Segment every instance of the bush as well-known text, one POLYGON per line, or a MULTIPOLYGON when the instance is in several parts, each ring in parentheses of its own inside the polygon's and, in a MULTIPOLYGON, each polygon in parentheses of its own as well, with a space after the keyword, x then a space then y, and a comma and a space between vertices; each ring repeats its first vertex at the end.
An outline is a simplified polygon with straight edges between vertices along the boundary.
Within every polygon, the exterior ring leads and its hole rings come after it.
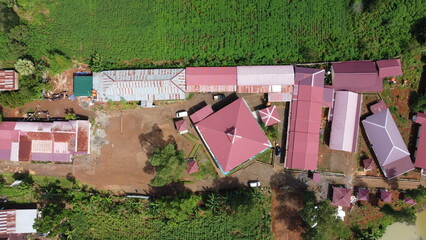
POLYGON ((180 180, 184 176, 187 164, 184 155, 183 151, 176 150, 174 145, 170 144, 163 148, 157 148, 154 153, 150 158, 151 165, 155 167, 156 175, 152 181, 151 180, 151 185, 157 187, 166 185, 180 180))
POLYGON ((35 72, 35 68, 34 64, 30 60, 24 59, 19 59, 15 64, 14 66, 16 70, 20 75, 25 76, 33 75, 35 72))

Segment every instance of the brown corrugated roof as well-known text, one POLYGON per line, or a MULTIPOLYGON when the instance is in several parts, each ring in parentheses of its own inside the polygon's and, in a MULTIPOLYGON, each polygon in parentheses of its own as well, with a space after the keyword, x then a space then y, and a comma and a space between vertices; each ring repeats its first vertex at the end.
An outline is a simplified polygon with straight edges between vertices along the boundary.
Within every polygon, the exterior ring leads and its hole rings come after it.
POLYGON ((31 156, 31 149, 32 143, 29 136, 20 136, 19 149, 19 160, 22 161, 29 161, 31 156))
POLYGON ((27 135, 31 140, 52 140, 53 136, 51 133, 43 132, 28 132, 27 135))

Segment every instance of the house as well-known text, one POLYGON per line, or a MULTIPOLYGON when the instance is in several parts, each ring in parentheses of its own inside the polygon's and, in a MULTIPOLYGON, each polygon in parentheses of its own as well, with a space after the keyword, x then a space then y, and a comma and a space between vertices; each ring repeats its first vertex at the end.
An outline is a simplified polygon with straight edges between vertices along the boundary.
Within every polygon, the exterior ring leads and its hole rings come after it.
POLYGON ((235 92, 237 84, 237 67, 187 67, 186 70, 186 91, 189 92, 235 92))
POLYGON ((183 134, 188 133, 188 127, 187 123, 185 119, 178 119, 180 120, 175 120, 175 122, 174 122, 176 130, 180 133, 178 134, 183 134))
POLYGON ((332 204, 332 205, 336 206, 347 207, 351 207, 351 201, 352 193, 352 189, 349 189, 341 187, 333 187, 332 204))
POLYGON ((71 155, 75 154, 82 155, 90 154, 90 122, 82 120, 73 120, 71 121, 37 122, 4 122, 0 123, 0 160, 23 161, 58 162, 71 162, 71 155))
MULTIPOLYGON (((410 157, 410 154, 403 140, 399 131, 389 110, 385 109, 367 117, 366 119, 362 121, 365 131, 383 174, 388 178, 393 178, 410 171, 415 168, 414 167, 410 157)), ((373 104, 372 108, 375 108, 373 104)))
POLYGON ((357 194, 357 199, 360 201, 368 201, 369 199, 369 190, 365 188, 359 188, 357 194))
POLYGON ((290 108, 290 117, 288 130, 287 151, 284 167, 288 168, 306 170, 317 170, 320 127, 322 113, 324 74, 324 70, 318 69, 296 67, 296 84, 294 88, 293 96, 290 108))
POLYGON ((290 101, 292 94, 294 82, 294 69, 292 65, 276 65, 272 66, 237 66, 237 93, 270 93, 271 95, 270 100, 274 102, 281 101, 290 101))
POLYGON ((252 114, 250 109, 246 102, 243 98, 240 98, 219 110, 209 115, 195 123, 195 127, 208 150, 221 171, 224 175, 228 174, 237 167, 272 147, 270 142, 252 114))
POLYGON ((93 78, 92 76, 80 75, 74 75, 73 80, 73 92, 74 96, 78 97, 79 96, 92 96, 93 84, 93 78))
POLYGON ((349 61, 345 62, 336 62, 332 63, 331 71, 332 73, 332 83, 335 90, 344 90, 361 93, 364 92, 381 92, 383 89, 383 82, 378 73, 375 62, 371 61, 349 61))
POLYGON ((329 147, 333 150, 339 150, 349 152, 356 152, 357 148, 359 124, 361 108, 362 96, 356 93, 348 91, 336 91, 335 96, 334 104, 329 147))
POLYGON ((389 59, 385 60, 382 60, 376 61, 377 66, 379 73, 379 78, 392 77, 399 76, 403 74, 402 70, 401 63, 400 59, 389 59))
POLYGON ((279 117, 278 111, 275 105, 262 109, 257 111, 261 120, 265 125, 266 126, 271 126, 280 123, 281 121, 279 117))
POLYGON ((380 198, 383 202, 387 203, 391 203, 392 201, 392 192, 384 190, 380 190, 380 198))
POLYGON ((11 91, 18 90, 19 88, 19 75, 16 71, 12 70, 0 70, 0 91, 11 91))
POLYGON ((376 169, 377 167, 375 162, 374 159, 368 158, 370 159, 364 159, 363 162, 364 171, 368 171, 376 169))
POLYGON ((214 112, 210 105, 207 105, 190 115, 190 117, 191 121, 195 124, 199 122, 207 117, 213 113, 215 113, 214 112))
POLYGON ((199 168, 196 160, 192 159, 193 160, 187 161, 187 168, 186 170, 187 174, 191 174, 199 171, 199 168))
POLYGON ((0 210, 0 238, 3 239, 3 236, 6 240, 15 235, 23 234, 36 233, 36 228, 35 230, 33 226, 38 214, 37 209, 11 209, 7 210, 0 210))
POLYGON ((418 113, 413 117, 414 122, 420 124, 417 140, 415 155, 415 160, 414 167, 422 169, 422 173, 425 173, 426 165, 426 127, 423 126, 426 122, 426 114, 424 113, 418 113))
POLYGON ((186 98, 185 77, 185 69, 145 69, 141 70, 119 70, 105 71, 98 73, 93 73, 93 87, 97 92, 97 97, 95 100, 102 102, 111 101, 140 101, 142 107, 154 107, 154 102, 161 100, 182 100, 186 98))

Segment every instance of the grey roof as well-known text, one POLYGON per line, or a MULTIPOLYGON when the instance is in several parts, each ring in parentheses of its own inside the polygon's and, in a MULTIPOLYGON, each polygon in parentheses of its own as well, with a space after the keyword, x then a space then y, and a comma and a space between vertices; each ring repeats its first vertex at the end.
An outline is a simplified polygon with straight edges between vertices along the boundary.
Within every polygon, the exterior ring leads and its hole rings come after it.
POLYGON ((414 169, 413 163, 412 163, 409 152, 393 119, 391 114, 388 109, 372 115, 363 120, 362 122, 369 140, 382 170, 386 177, 392 178, 414 169))
POLYGON ((98 98, 99 101, 119 101, 123 100, 128 101, 141 101, 141 106, 151 107, 154 100, 172 100, 185 99, 185 69, 145 69, 141 70, 119 70, 105 71, 93 74, 93 88, 97 90, 98 98))

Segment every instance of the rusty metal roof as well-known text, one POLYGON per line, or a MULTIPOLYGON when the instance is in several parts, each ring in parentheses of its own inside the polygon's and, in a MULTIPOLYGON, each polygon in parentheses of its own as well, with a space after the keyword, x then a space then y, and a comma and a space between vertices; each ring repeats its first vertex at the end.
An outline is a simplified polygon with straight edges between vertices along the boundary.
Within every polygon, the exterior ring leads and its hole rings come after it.
POLYGON ((17 72, 13 70, 0 70, 0 91, 6 91, 17 90, 18 88, 18 80, 19 76, 17 72))
POLYGON ((119 101, 123 100, 128 101, 141 101, 141 106, 146 107, 152 107, 155 100, 172 100, 185 99, 186 97, 185 93, 186 89, 185 84, 185 69, 144 69, 142 70, 121 70, 105 71, 93 74, 93 88, 97 90, 98 98, 99 101, 119 101))

